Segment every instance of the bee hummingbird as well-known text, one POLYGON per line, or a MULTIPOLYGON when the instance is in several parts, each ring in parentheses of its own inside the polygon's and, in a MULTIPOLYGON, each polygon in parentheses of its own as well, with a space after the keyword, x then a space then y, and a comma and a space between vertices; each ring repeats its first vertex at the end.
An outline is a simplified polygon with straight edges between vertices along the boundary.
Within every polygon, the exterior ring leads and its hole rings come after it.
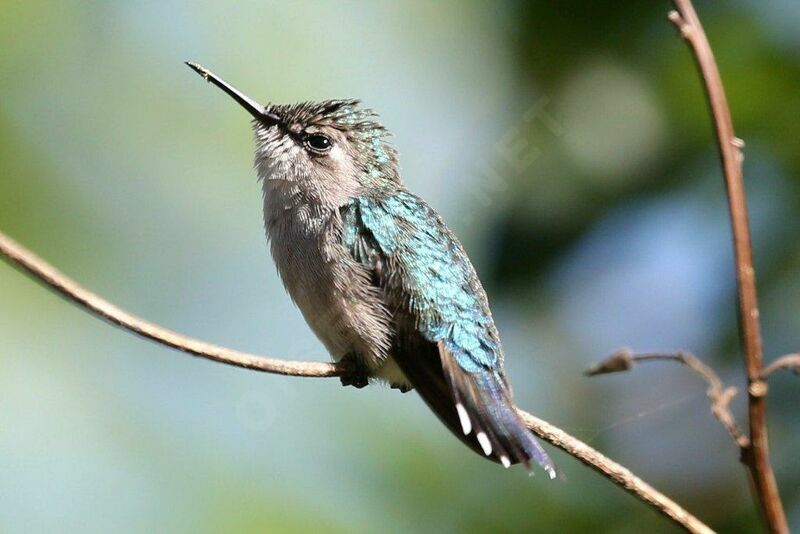
POLYGON ((188 66, 229 95, 251 114, 256 143, 255 168, 263 187, 265 228, 272 254, 284 286, 310 326, 335 361, 348 361, 355 371, 341 378, 342 384, 362 388, 370 382, 384 382, 404 393, 414 388, 447 427, 474 451, 507 467, 520 462, 530 469, 532 459, 554 479, 556 473, 554 464, 517 414, 503 366, 503 353, 486 294, 461 244, 432 207, 405 187, 399 174, 397 153, 387 139, 389 132, 377 122, 377 116, 354 100, 334 100, 286 105, 261 105, 198 64, 187 62, 188 66))

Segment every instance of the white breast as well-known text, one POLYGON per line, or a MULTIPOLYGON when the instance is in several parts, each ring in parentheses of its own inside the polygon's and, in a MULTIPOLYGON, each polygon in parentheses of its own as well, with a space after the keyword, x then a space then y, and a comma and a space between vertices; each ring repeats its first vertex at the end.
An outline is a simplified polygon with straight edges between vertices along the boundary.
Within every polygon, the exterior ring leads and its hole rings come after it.
POLYGON ((265 195, 264 210, 265 224, 272 254, 285 287, 301 311, 306 321, 334 359, 338 360, 349 353, 356 353, 375 372, 382 366, 388 354, 390 339, 389 315, 381 303, 379 291, 371 285, 368 273, 361 267, 345 260, 346 250, 329 238, 338 230, 338 211, 308 203, 296 186, 287 181, 271 180, 264 183, 265 195))

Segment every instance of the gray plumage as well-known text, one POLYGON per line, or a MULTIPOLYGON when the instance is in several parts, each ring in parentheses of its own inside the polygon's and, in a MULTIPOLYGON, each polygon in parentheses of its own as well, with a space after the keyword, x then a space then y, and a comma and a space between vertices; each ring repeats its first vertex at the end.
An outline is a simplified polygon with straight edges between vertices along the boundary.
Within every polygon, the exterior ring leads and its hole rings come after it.
POLYGON ((404 187, 400 179, 396 152, 387 140, 388 131, 376 121, 376 115, 351 99, 300 104, 260 106, 202 67, 189 65, 227 93, 252 114, 256 143, 255 166, 264 191, 264 221, 271 252, 284 285, 311 328, 335 360, 348 359, 358 371, 342 379, 343 384, 363 387, 370 381, 383 381, 405 392, 413 387, 453 433, 478 453, 504 464, 537 462, 554 478, 555 466, 515 412, 510 386, 503 368, 503 351, 484 290, 461 244, 431 207, 404 187))

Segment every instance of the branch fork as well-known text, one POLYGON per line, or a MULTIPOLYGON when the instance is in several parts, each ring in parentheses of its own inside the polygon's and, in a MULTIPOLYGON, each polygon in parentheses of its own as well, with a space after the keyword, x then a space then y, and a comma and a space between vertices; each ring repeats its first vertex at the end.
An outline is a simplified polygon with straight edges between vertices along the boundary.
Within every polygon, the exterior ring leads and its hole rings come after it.
POLYGON ((715 371, 692 354, 684 351, 668 353, 650 352, 634 353, 630 349, 622 348, 612 355, 596 364, 585 372, 589 376, 627 371, 632 369, 635 364, 659 361, 671 361, 685 365, 708 384, 707 395, 710 402, 710 409, 712 414, 722 425, 739 448, 744 449, 750 447, 750 441, 739 426, 730 409, 730 403, 738 392, 737 388, 730 386, 726 386, 715 371))

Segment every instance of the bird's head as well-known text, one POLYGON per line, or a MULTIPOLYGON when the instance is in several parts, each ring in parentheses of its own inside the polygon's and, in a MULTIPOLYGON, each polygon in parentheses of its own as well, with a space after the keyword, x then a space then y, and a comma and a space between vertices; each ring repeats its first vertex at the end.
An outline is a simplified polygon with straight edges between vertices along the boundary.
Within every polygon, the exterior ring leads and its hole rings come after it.
POLYGON ((291 182, 297 187, 339 197, 356 195, 365 187, 391 187, 399 182, 397 153, 388 141, 389 132, 377 120, 377 116, 372 110, 363 108, 357 100, 332 100, 285 105, 269 104, 264 107, 200 65, 187 62, 190 67, 229 95, 251 114, 256 141, 255 165, 260 179, 267 181, 276 180, 291 182))

